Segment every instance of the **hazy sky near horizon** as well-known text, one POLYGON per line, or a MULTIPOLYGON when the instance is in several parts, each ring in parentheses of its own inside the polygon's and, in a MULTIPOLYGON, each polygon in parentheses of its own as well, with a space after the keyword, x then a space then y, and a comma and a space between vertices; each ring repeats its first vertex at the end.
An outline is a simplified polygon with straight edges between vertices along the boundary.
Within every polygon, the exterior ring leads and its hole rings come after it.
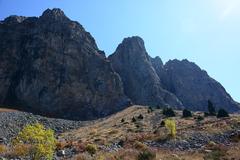
POLYGON ((86 0, 0 0, 0 18, 1 20, 10 15, 40 16, 45 9, 50 8, 61 8, 69 18, 77 21, 83 25, 85 29, 91 33, 95 39, 100 49, 105 51, 107 55, 112 54, 123 38, 135 35, 141 36, 144 39, 147 51, 153 57, 160 56, 165 63, 170 59, 187 59, 194 62, 209 73, 209 75, 221 83, 234 99, 240 102, 240 46, 240 0, 86 0))

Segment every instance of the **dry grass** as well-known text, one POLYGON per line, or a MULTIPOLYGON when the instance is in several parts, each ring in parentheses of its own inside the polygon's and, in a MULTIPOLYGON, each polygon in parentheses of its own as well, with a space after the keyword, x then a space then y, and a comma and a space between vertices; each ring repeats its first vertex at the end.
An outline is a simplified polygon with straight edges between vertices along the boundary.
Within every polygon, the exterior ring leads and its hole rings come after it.
POLYGON ((125 139, 126 137, 126 133, 131 136, 131 133, 134 133, 141 129, 142 131, 147 132, 151 132, 150 128, 151 128, 150 120, 147 119, 151 117, 150 113, 149 115, 148 115, 146 107, 139 106, 135 106, 127 109, 112 116, 108 118, 99 120, 94 123, 93 125, 84 127, 81 128, 72 132, 65 133, 63 136, 69 137, 73 137, 74 140, 80 139, 83 141, 88 142, 92 142, 96 139, 106 140, 112 142, 121 139, 125 139), (143 123, 136 124, 132 122, 131 121, 132 117, 136 117, 140 114, 142 114, 146 115, 142 121, 143 123), (125 121, 123 124, 121 121, 124 117, 125 121), (140 129, 138 128, 141 127, 140 129))
POLYGON ((0 155, 6 153, 8 149, 7 146, 6 146, 2 144, 0 146, 0 155))
MULTIPOLYGON (((156 109, 152 112, 148 113, 148 107, 140 106, 132 106, 123 111, 109 117, 92 122, 91 124, 70 132, 62 134, 62 138, 70 138, 75 144, 75 148, 82 153, 86 154, 83 148, 88 144, 102 145, 106 146, 123 141, 123 148, 110 154, 105 151, 100 149, 94 157, 105 160, 107 156, 111 160, 117 157, 124 160, 135 160, 140 152, 149 148, 143 143, 147 140, 159 141, 168 139, 166 128, 160 126, 163 117, 160 109, 156 109), (143 115, 143 119, 138 119, 139 114, 143 115), (136 117, 136 122, 132 122, 132 117, 136 117)), ((190 132, 191 133, 198 132, 212 134, 221 133, 231 129, 234 125, 239 127, 240 123, 239 115, 231 115, 231 118, 218 119, 215 117, 205 117, 203 121, 199 122, 193 118, 199 115, 203 116, 203 113, 194 113, 194 117, 188 118, 181 118, 181 111, 177 111, 177 117, 172 118, 176 121, 177 131, 176 139, 183 139, 188 138, 190 132)), ((166 160, 203 160, 207 153, 200 150, 196 151, 179 151, 163 149, 158 149, 156 153, 157 159, 166 160)), ((235 148, 228 147, 226 151, 228 154, 238 158, 239 146, 235 146, 235 148)), ((83 158, 83 155, 78 156, 83 158)))
POLYGON ((5 108, 0 108, 0 112, 16 112, 18 110, 5 108))

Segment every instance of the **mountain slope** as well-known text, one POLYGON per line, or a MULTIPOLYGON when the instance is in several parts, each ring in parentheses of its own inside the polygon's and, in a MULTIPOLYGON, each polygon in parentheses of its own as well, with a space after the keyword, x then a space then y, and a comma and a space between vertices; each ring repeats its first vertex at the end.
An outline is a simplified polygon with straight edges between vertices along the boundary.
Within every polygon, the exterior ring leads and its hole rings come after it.
POLYGON ((121 77, 123 82, 125 94, 136 104, 145 105, 152 105, 169 106, 177 108, 181 107, 181 103, 186 108, 196 111, 207 111, 207 104, 208 100, 211 100, 217 109, 223 108, 231 112, 239 111, 239 106, 226 91, 222 85, 208 75, 206 71, 201 70, 197 65, 186 60, 181 61, 177 60, 169 61, 164 65, 160 57, 152 58, 149 56, 144 46, 143 40, 139 37, 131 37, 129 38, 125 38, 122 43, 118 46, 116 50, 109 58, 112 63, 113 67, 121 77))
POLYGON ((226 91, 222 85, 218 82, 210 77, 207 72, 203 70, 194 63, 190 62, 187 60, 178 61, 180 60, 171 60, 164 65, 164 70, 161 70, 161 76, 163 80, 163 84, 167 90, 175 94, 182 102, 186 108, 193 110, 197 110, 206 111, 207 109, 207 100, 211 100, 217 109, 222 108, 226 109, 230 112, 238 111, 239 107, 237 104, 226 91))
POLYGON ((150 58, 145 48, 143 40, 139 37, 132 37, 128 38, 125 38, 113 54, 108 57, 112 63, 113 67, 117 73, 121 76, 123 82, 125 94, 136 104, 147 105, 158 105, 165 106, 170 105, 174 107, 178 108, 182 106, 181 102, 178 100, 176 96, 166 90, 164 90, 161 86, 160 80, 155 70, 152 65, 150 58))
POLYGON ((11 16, 0 22, 0 56, 1 60, 0 65, 0 96, 0 104, 6 106, 11 106, 25 111, 29 111, 50 116, 74 119, 90 119, 108 115, 129 105, 129 99, 124 95, 121 81, 119 77, 113 70, 110 63, 106 58, 103 52, 99 50, 92 36, 77 22, 72 21, 66 17, 64 13, 59 9, 48 9, 39 17, 25 17, 11 16))

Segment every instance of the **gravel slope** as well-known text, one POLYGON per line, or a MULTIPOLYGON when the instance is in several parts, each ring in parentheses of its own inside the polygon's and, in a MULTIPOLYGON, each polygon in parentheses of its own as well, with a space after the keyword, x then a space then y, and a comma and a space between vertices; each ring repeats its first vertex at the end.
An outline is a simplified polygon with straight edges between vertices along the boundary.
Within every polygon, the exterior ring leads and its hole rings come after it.
POLYGON ((54 130, 56 134, 57 134, 74 129, 78 128, 87 124, 87 121, 75 121, 60 119, 48 118, 37 115, 34 115, 30 113, 16 111, 14 112, 0 112, 0 141, 4 141, 4 143, 6 143, 20 131, 26 124, 30 124, 38 122, 42 124, 47 128, 50 128, 54 130))

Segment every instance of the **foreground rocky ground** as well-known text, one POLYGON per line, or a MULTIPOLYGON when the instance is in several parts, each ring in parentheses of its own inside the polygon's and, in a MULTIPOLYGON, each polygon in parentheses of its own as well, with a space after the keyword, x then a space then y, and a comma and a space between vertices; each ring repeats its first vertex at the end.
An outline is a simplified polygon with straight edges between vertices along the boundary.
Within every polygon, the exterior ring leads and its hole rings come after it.
POLYGON ((171 118, 176 121, 177 133, 175 138, 170 138, 168 130, 160 124, 166 117, 162 114, 162 110, 156 108, 152 110, 144 106, 133 106, 125 110, 109 117, 95 121, 72 121, 60 119, 54 119, 17 111, 0 111, 0 143, 10 144, 9 142, 26 124, 38 122, 43 124, 46 127, 54 130, 58 141, 55 155, 55 159, 104 160, 153 160, 153 158, 164 160, 216 160, 221 159, 228 160, 236 160, 240 159, 239 153, 240 151, 240 115, 233 115, 229 118, 206 117, 201 121, 197 117, 204 115, 200 112, 195 112, 192 118, 181 118, 182 111, 175 111, 178 116, 171 118), (144 157, 138 157, 142 154, 147 154, 148 158, 144 157))
POLYGON ((7 144, 11 139, 11 138, 15 137, 18 132, 27 124, 32 124, 37 122, 43 124, 46 128, 50 128, 54 130, 56 134, 58 134, 74 129, 84 126, 87 122, 77 121, 66 120, 62 119, 48 118, 37 115, 34 115, 30 113, 22 112, 13 110, 1 109, 0 112, 0 141, 7 144))

